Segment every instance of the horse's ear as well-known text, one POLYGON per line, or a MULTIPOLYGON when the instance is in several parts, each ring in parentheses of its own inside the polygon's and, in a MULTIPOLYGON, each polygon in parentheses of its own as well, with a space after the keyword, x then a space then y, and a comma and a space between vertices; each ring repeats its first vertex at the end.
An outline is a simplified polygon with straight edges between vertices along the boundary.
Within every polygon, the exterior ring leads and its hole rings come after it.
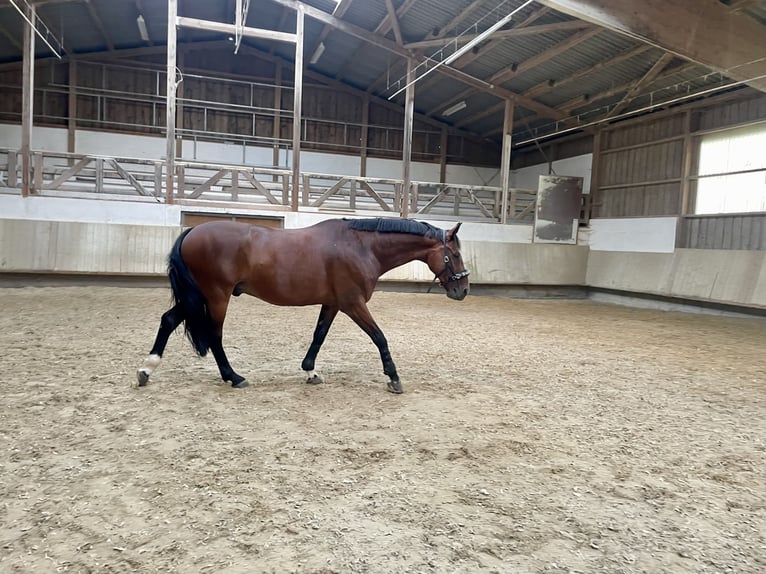
POLYGON ((462 224, 462 222, 458 222, 455 227, 454 227, 447 233, 446 237, 447 241, 451 241, 457 237, 458 230, 459 230, 462 224))

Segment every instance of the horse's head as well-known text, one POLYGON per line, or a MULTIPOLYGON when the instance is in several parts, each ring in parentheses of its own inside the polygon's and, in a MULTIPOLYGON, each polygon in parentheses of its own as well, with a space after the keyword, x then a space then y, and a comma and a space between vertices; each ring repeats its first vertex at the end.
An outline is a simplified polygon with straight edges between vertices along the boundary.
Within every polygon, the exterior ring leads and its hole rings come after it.
POLYGON ((462 223, 458 223, 455 227, 448 231, 443 232, 442 241, 431 250, 426 261, 430 269, 435 274, 434 281, 439 280, 440 284, 444 287, 448 297, 457 300, 465 299, 469 291, 469 282, 468 278, 469 272, 465 267, 460 251, 460 244, 457 234, 462 223))

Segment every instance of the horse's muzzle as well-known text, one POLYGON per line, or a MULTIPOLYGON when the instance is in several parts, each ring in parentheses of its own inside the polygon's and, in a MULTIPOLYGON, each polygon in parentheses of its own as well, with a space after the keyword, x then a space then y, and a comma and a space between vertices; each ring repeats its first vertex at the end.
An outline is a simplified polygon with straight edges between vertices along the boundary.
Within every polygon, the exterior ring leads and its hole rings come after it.
POLYGON ((464 299, 468 295, 469 291, 469 287, 461 287, 458 285, 453 285, 446 289, 447 296, 451 299, 460 301, 464 299))

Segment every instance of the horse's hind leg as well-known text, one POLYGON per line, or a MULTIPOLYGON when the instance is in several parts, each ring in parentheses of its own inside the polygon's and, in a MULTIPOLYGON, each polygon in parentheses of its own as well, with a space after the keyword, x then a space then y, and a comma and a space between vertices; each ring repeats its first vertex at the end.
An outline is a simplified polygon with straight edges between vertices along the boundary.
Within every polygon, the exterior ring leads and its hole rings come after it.
POLYGON ((159 365, 170 335, 180 324, 184 318, 183 312, 178 304, 163 314, 160 322, 160 326, 152 348, 142 367, 137 370, 137 379, 139 387, 146 385, 151 374, 159 365))
POLYGON ((322 378, 317 375, 314 371, 316 357, 338 312, 338 308, 322 305, 317 324, 314 333, 312 342, 302 363, 301 367, 307 374, 307 383, 312 384, 318 384, 323 382, 322 378))
POLYGON ((235 372, 231 366, 223 348, 222 339, 223 325, 228 305, 228 296, 220 301, 208 305, 210 316, 214 326, 214 335, 213 335, 210 348, 216 361, 220 373, 223 380, 231 383, 232 387, 237 388, 243 388, 249 386, 245 378, 235 372))

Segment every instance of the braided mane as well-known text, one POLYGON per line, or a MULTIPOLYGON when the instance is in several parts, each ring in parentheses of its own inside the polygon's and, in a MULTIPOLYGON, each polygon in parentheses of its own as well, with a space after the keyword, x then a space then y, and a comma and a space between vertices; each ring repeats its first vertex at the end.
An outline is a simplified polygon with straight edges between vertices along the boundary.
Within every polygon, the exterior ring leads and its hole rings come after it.
POLYGON ((403 219, 376 218, 368 219, 343 219, 348 222, 350 230, 365 231, 385 233, 400 233, 417 235, 435 239, 442 240, 444 236, 444 231, 427 223, 413 220, 403 219))

